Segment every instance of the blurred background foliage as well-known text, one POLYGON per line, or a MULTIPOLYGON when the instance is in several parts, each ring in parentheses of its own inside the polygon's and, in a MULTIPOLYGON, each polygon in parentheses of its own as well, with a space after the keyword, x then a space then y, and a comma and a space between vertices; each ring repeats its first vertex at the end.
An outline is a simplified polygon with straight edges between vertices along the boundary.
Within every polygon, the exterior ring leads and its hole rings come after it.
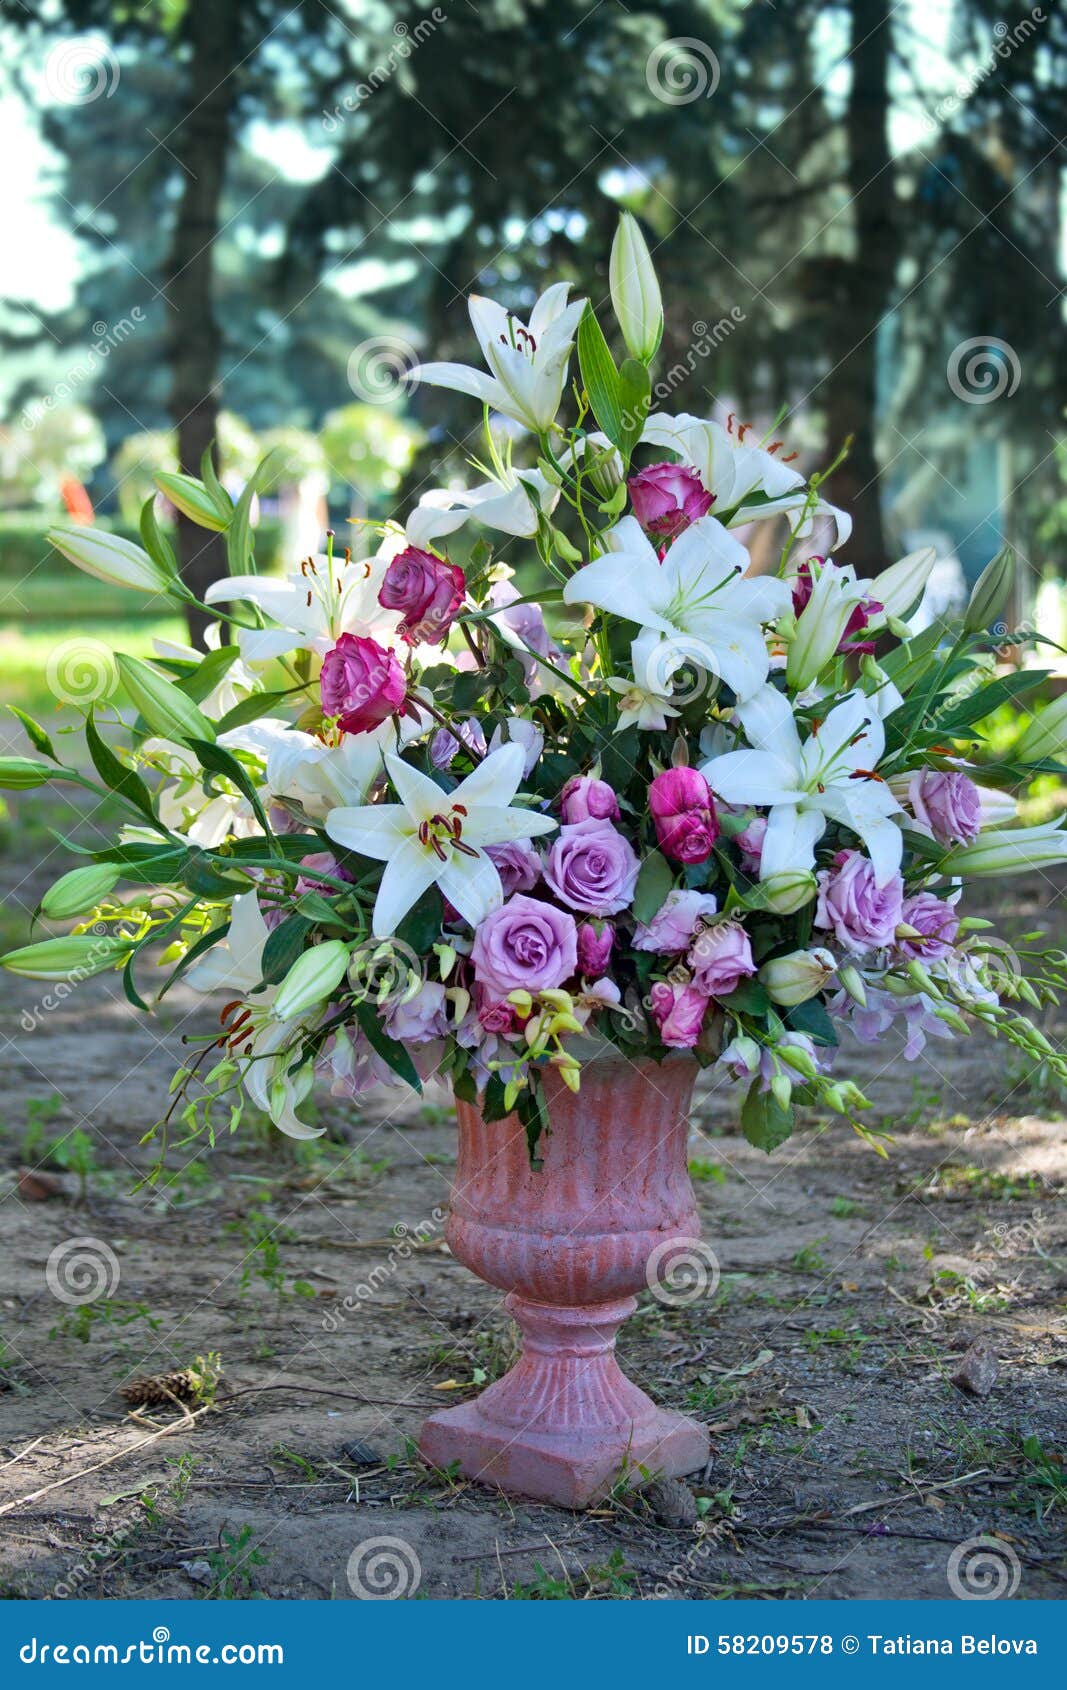
MULTIPOLYGON (((5 153, 16 162, 3 195, 11 248, 1 292, 0 614, 8 696, 26 667, 16 647, 73 617, 131 618, 129 600, 71 576, 41 539, 46 522, 64 514, 130 529, 158 468, 195 467, 214 438, 223 481, 237 490, 264 449, 282 446, 277 484, 259 503, 262 562, 296 561, 326 525, 386 516, 433 483, 467 480, 480 419, 468 401, 437 389, 407 390, 401 376, 419 357, 472 358, 465 295, 485 291, 523 312, 550 277, 606 302, 606 260, 618 205, 638 213, 655 247, 669 313, 659 372, 672 409, 752 419, 815 467, 852 442, 830 491, 858 520, 845 558, 865 574, 932 538, 957 582, 974 576, 1006 537, 1024 562, 1018 617, 1040 612, 1063 633, 1059 586, 1064 534, 1063 151, 1067 26, 1062 8, 982 0, 704 0, 636 6, 609 0, 147 0, 4 0, 5 153)), ((175 519, 183 566, 196 588, 226 569, 217 541, 175 519)))

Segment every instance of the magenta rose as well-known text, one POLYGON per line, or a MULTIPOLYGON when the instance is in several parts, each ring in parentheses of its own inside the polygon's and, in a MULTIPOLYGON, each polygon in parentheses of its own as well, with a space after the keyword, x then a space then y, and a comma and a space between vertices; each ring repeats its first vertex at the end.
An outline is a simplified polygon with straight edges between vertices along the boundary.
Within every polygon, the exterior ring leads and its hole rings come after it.
POLYGON ((515 1029, 517 1017, 513 1006, 504 1001, 496 1001, 480 990, 477 1018, 481 1028, 487 1033, 498 1035, 507 1035, 515 1029))
POLYGON ((533 889, 541 877, 542 863, 528 838, 484 847, 486 854, 497 868, 501 880, 505 898, 516 892, 527 892, 533 889))
POLYGON ((695 470, 688 466, 664 462, 647 467, 631 477, 627 483, 634 514, 647 533, 660 539, 672 540, 692 523, 707 514, 713 502, 713 495, 706 491, 695 470))
POLYGON ((566 905, 587 914, 604 917, 616 914, 631 903, 639 869, 639 861, 630 844, 609 822, 591 820, 562 827, 549 852, 544 865, 544 877, 555 894, 566 905))
POLYGON ((608 969, 614 944, 614 929, 610 923, 590 921, 581 924, 578 929, 578 971, 588 980, 599 979, 608 969))
POLYGON ((566 782, 560 797, 562 818, 565 824, 573 824, 588 820, 617 820, 620 816, 620 809, 614 789, 607 783, 597 778, 582 775, 573 777, 566 782))
POLYGON ((337 888, 317 877, 322 874, 347 882, 353 882, 355 877, 337 861, 330 852, 318 852, 307 855, 300 859, 301 872, 296 883, 296 894, 301 895, 310 891, 320 891, 330 895, 337 895, 337 888))
POLYGON ((977 836, 981 827, 981 804, 978 788, 968 776, 960 772, 928 769, 913 775, 909 784, 908 795, 915 817, 928 827, 936 840, 944 846, 971 843, 977 836))
POLYGON ((323 659, 320 681, 320 694, 324 715, 337 719, 343 731, 355 733, 371 731, 392 715, 399 713, 405 704, 407 687, 404 672, 394 653, 381 646, 371 638, 344 633, 323 659))
POLYGON ((699 923, 717 912, 717 900, 713 895, 689 889, 674 889, 669 894, 649 924, 636 924, 632 942, 634 949, 670 955, 684 951, 690 943, 699 923))
POLYGON ((882 888, 877 885, 873 864, 858 850, 844 850, 834 857, 832 869, 819 872, 817 906, 814 921, 817 928, 832 929, 840 944, 855 954, 889 945, 902 918, 903 882, 897 873, 882 888))
POLYGON ((395 556, 388 565, 378 596, 382 607, 403 613, 398 632, 410 643, 439 644, 446 638, 465 596, 465 577, 462 569, 410 545, 395 556))
POLYGON ((721 922, 700 931, 687 958, 693 973, 693 982, 706 996, 723 997, 732 993, 743 980, 754 975, 756 970, 748 935, 738 922, 721 922))
POLYGON ((652 1015, 657 1025, 662 1042, 670 1048, 691 1048, 698 1042, 708 1002, 707 997, 693 985, 661 981, 653 984, 649 997, 652 1015))
POLYGON ((902 908, 902 922, 918 931, 920 938, 898 938, 897 949, 905 956, 923 961, 942 959, 952 951, 959 930, 959 919, 953 906, 927 892, 920 892, 904 900, 902 908))
POLYGON ((541 901, 516 893, 499 909, 489 914, 476 931, 471 956, 476 978, 490 996, 505 999, 508 993, 522 988, 534 994, 542 990, 557 988, 577 971, 577 928, 572 915, 541 901))
MULTIPOLYGON (((875 641, 859 641, 854 637, 866 629, 872 616, 884 609, 884 605, 869 595, 855 607, 846 622, 837 648, 838 652, 871 653, 875 650, 875 641)), ((792 586, 792 599, 794 616, 799 616, 809 602, 813 589, 811 562, 825 563, 825 558, 815 558, 800 564, 792 586)))
POLYGON ((700 863, 710 856, 719 833, 719 826, 711 792, 706 780, 697 770, 687 767, 666 769, 653 778, 649 790, 649 803, 660 848, 668 858, 685 863, 700 863))

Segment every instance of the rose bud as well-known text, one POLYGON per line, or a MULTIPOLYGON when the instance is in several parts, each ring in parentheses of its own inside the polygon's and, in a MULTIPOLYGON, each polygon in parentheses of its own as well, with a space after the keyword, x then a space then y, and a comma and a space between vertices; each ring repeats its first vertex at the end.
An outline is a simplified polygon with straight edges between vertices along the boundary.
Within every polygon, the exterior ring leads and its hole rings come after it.
POLYGON ((614 944, 614 931, 610 923, 590 921, 581 924, 578 929, 577 946, 578 970, 586 979, 593 980, 600 978, 608 969, 614 944))
POLYGON ((394 653, 382 647, 374 639, 343 633, 323 660, 320 682, 320 692, 323 711, 328 717, 336 718, 343 731, 354 733, 371 731, 391 716, 402 711, 406 698, 406 677, 394 653))
POLYGON ((714 498, 703 486, 695 470, 685 465, 662 462, 643 469, 627 481, 634 514, 646 533, 660 539, 673 539, 710 510, 714 498))
POLYGON ((649 789, 649 802, 660 848, 667 857, 683 863, 700 863, 710 856, 719 833, 719 826, 710 789, 705 779, 697 770, 687 767, 666 769, 654 778, 649 789))
POLYGON ((617 820, 620 816, 620 809, 614 789, 605 781, 589 776, 574 776, 566 782, 561 794, 561 812, 564 823, 572 824, 588 820, 617 820))
POLYGON ((465 578, 463 570, 415 547, 408 546, 390 561, 379 591, 379 602, 384 608, 402 612, 399 634, 410 643, 440 644, 447 636, 465 595, 465 578))

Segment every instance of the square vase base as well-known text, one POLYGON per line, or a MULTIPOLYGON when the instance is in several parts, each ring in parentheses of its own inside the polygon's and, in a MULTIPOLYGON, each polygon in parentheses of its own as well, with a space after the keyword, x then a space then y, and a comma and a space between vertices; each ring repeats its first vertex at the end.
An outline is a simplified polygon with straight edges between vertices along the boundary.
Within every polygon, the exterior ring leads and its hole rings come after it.
POLYGON ((514 1494, 578 1510, 607 1496, 626 1469, 636 1486, 644 1481, 635 1469, 644 1468, 649 1477, 678 1477, 704 1469, 709 1453, 708 1431, 695 1421, 666 1410, 657 1410, 627 1437, 614 1428, 599 1435, 591 1431, 552 1434, 519 1430, 494 1424, 480 1414, 477 1400, 431 1414, 424 1424, 419 1441, 420 1453, 429 1464, 441 1470, 456 1462, 463 1476, 514 1494))

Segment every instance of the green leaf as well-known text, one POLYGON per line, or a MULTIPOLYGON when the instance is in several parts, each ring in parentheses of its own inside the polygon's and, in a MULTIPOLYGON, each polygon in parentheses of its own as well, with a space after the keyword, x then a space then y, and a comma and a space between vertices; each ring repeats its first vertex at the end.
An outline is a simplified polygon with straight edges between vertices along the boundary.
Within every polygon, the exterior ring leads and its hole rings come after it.
POLYGON ((255 786, 245 769, 236 757, 213 741, 190 737, 188 744, 206 771, 224 776, 247 798, 260 825, 267 835, 271 832, 255 786))
POLYGON ((213 691, 240 655, 239 647, 235 645, 223 645, 209 652, 195 667, 176 682, 182 692, 195 703, 199 703, 213 691))
POLYGON ((369 1001, 355 1003, 355 1013, 360 1026, 372 1047, 397 1074, 418 1093, 422 1093, 422 1083, 411 1057, 404 1045, 389 1036, 382 1026, 375 1008, 369 1001))
POLYGON ((443 919, 443 898, 436 886, 428 888, 399 924, 395 937, 402 944, 406 945, 420 957, 428 953, 432 944, 440 938, 443 919))
POLYGON ((657 850, 653 850, 645 859, 638 874, 633 902, 633 912, 635 920, 646 925, 651 921, 662 906, 674 883, 674 874, 666 858, 657 850))
POLYGON ((622 437, 619 444, 624 457, 628 460, 643 431, 650 404, 650 376, 647 367, 635 359, 627 358, 623 363, 619 372, 622 437))
POLYGON ((284 703, 290 696, 290 690, 256 692, 241 700, 220 718, 216 725, 217 734, 221 735, 255 720, 273 710, 276 705, 284 703))
POLYGON ((760 1018, 766 1014, 770 1006, 770 999, 764 987, 755 979, 750 979, 740 983, 731 993, 719 1000, 722 1008, 760 1018))
POLYGON ((264 946, 262 958, 262 979, 265 984, 277 984, 282 981, 303 951, 306 937, 312 925, 311 921, 302 915, 294 914, 286 918, 269 936, 264 946))
MULTIPOLYGON (((127 800, 150 819, 155 820, 151 794, 139 775, 122 763, 100 735, 96 727, 91 706, 85 722, 86 743, 95 769, 107 786, 127 800)), ((109 853, 110 860, 118 860, 118 853, 109 853)))
POLYGON ((538 1173, 543 1169, 543 1159, 538 1153, 538 1147, 543 1136, 552 1131, 540 1077, 534 1069, 530 1074, 528 1087, 519 1093, 516 1111, 525 1128, 530 1167, 538 1173))
POLYGON ((748 1142, 768 1153, 777 1148, 792 1135, 794 1124, 794 1112, 792 1108, 783 1108, 769 1091, 765 1093, 759 1089, 760 1083, 758 1079, 753 1082, 742 1106, 741 1115, 742 1130, 748 1142))
POLYGON ((506 1118, 513 1112, 505 1104, 505 1083, 498 1074, 492 1074, 487 1082, 481 1112, 484 1119, 488 1124, 506 1118))
POLYGON ((835 1046, 839 1041, 832 1021, 822 1001, 817 996, 791 1008, 785 1014, 785 1021, 791 1029, 805 1033, 818 1045, 835 1046))
POLYGON ((227 919, 201 936, 189 949, 179 962, 157 994, 157 1004, 194 962, 228 934, 230 923, 227 919))
POLYGON ((155 495, 145 501, 141 511, 139 525, 142 542, 150 557, 169 573, 178 578, 179 572, 178 560, 170 543, 161 530, 155 513, 155 495))
POLYGON ((612 443, 621 448, 626 434, 623 419, 622 391, 619 373, 591 305, 587 305, 578 329, 577 342, 581 378, 597 421, 612 443))
POLYGON ((21 724, 35 749, 56 763, 60 762, 51 739, 43 727, 33 718, 17 706, 9 704, 7 708, 21 724))
POLYGON ((117 664, 126 692, 151 731, 171 740, 186 741, 192 739, 213 741, 216 736, 214 726, 176 684, 160 675, 147 664, 126 654, 118 653, 117 664))
POLYGON ((200 466, 201 479, 220 516, 228 523, 233 511, 233 501, 219 481, 214 465, 214 452, 212 447, 208 445, 202 456, 200 466))

